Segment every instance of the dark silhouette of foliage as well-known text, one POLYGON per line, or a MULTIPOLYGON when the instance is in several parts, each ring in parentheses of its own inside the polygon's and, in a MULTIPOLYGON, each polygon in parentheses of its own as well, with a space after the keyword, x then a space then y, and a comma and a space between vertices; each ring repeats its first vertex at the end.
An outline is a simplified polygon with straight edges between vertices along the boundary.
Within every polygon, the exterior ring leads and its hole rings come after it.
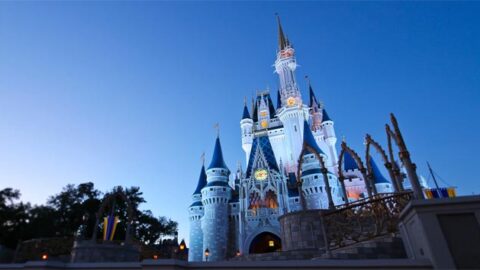
MULTIPOLYGON (((20 192, 11 188, 0 189, 0 244, 13 249, 22 241, 39 238, 57 237, 79 237, 79 233, 86 238, 92 237, 93 229, 98 211, 104 194, 96 189, 93 183, 89 182, 76 185, 66 185, 61 192, 48 198, 46 205, 38 205, 32 206, 28 203, 20 202, 20 192)), ((132 227, 132 236, 145 245, 153 245, 160 242, 163 237, 175 236, 177 230, 177 223, 165 217, 155 217, 150 210, 139 211, 138 205, 146 202, 139 187, 124 188, 115 186, 110 192, 123 191, 131 202, 133 209, 135 220, 132 227)), ((132 222, 127 220, 127 208, 125 202, 118 199, 115 203, 115 213, 120 219, 115 235, 114 240, 125 240, 126 222, 132 222)), ((106 210, 105 215, 112 213, 111 208, 106 210)), ((102 231, 100 227, 98 237, 102 237, 102 231)), ((103 221, 103 217, 100 217, 100 225, 103 221)))

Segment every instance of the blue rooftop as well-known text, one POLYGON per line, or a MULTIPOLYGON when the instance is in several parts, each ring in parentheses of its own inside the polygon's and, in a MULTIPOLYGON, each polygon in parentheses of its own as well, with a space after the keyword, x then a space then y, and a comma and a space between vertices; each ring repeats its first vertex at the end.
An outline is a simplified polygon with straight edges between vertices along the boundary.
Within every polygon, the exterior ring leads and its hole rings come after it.
POLYGON ((344 166, 343 170, 346 171, 350 170, 354 170, 358 169, 357 163, 355 161, 351 155, 346 151, 344 152, 343 161, 343 166, 344 166))
POLYGON ((203 205, 201 201, 197 201, 193 203, 188 207, 202 206, 203 205))
POLYGON ((332 121, 328 114, 327 113, 325 109, 323 109, 322 112, 322 122, 327 121, 332 121))
MULTIPOLYGON (((378 167, 371 156, 370 157, 370 166, 371 166, 375 184, 384 183, 390 183, 382 174, 378 167)), ((351 155, 347 152, 345 152, 344 155, 344 168, 343 168, 345 171, 358 169, 358 167, 355 161, 351 155)))
POLYGON ((256 137, 253 141, 252 147, 246 172, 246 177, 250 177, 252 169, 254 165, 255 154, 259 146, 261 150, 270 169, 274 170, 279 171, 279 167, 278 167, 272 147, 270 142, 268 136, 262 136, 260 137, 256 137))
POLYGON ((204 166, 202 166, 198 182, 197 186, 193 194, 201 194, 201 189, 205 186, 207 182, 206 180, 207 176, 206 175, 204 166))
POLYGON ((215 168, 219 168, 228 169, 224 161, 219 137, 217 137, 216 140, 213 156, 210 164, 208 168, 209 169, 215 168))
POLYGON ((314 104, 315 102, 316 106, 319 106, 319 104, 315 96, 313 89, 311 85, 309 85, 309 89, 310 101, 309 107, 312 107, 314 104))
POLYGON ((246 104, 244 106, 243 112, 242 119, 250 119, 250 115, 246 104))
POLYGON ((374 179, 375 184, 386 183, 390 183, 382 174, 373 159, 373 158, 370 157, 370 166, 371 166, 374 179))
MULTIPOLYGON (((306 120, 305 122, 304 120, 303 138, 304 144, 305 144, 311 147, 316 150, 319 154, 324 154, 324 153, 319 147, 315 140, 313 135, 310 129, 310 127, 306 120)), ((304 153, 310 153, 308 150, 304 153)))

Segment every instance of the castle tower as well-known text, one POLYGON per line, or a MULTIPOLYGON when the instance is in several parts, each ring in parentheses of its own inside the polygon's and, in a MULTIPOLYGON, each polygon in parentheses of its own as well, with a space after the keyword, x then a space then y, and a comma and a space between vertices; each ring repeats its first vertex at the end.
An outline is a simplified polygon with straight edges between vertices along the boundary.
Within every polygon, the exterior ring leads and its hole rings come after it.
POLYGON ((293 48, 283 32, 279 17, 277 17, 278 25, 278 46, 279 46, 275 63, 275 71, 279 77, 280 98, 282 107, 277 111, 277 115, 283 124, 285 135, 285 148, 287 152, 285 159, 282 159, 288 172, 296 172, 297 159, 300 153, 303 137, 303 133, 302 126, 305 119, 304 115, 308 115, 308 107, 302 103, 302 97, 295 78, 296 63, 295 52, 293 48))
MULTIPOLYGON (((202 190, 202 201, 204 208, 204 215, 202 219, 203 243, 203 251, 209 250, 208 261, 219 261, 226 260, 228 240, 228 203, 230 199, 232 190, 228 183, 230 172, 224 161, 219 137, 217 137, 211 163, 206 171, 207 179, 207 184, 202 190)), ((203 260, 207 259, 203 256, 203 260)))
MULTIPOLYGON (((302 167, 301 169, 302 173, 301 177, 302 181, 302 192, 304 192, 307 209, 328 209, 328 196, 326 192, 325 183, 321 168, 320 162, 314 154, 308 151, 302 156, 303 160, 302 167)), ((310 129, 310 127, 306 121, 304 121, 303 132, 304 135, 303 140, 303 144, 307 145, 316 150, 323 158, 326 164, 328 163, 328 159, 324 152, 318 146, 310 129)), ((336 177, 330 170, 328 173, 328 179, 334 204, 342 204, 342 199, 340 193, 340 188, 336 177)))
POLYGON ((242 135, 242 147, 246 155, 246 162, 248 165, 248 160, 249 158, 253 140, 253 121, 249 113, 246 102, 245 101, 242 118, 240 122, 240 124, 242 135))
POLYGON ((321 130, 323 131, 325 143, 327 144, 329 155, 331 159, 327 165, 329 167, 336 167, 338 162, 338 158, 337 151, 335 146, 337 141, 337 138, 335 132, 333 119, 332 121, 325 109, 322 109, 322 115, 321 130))
POLYGON ((205 169, 203 165, 202 166, 197 186, 192 196, 193 202, 189 207, 190 234, 190 245, 188 257, 188 261, 202 261, 203 247, 203 234, 201 226, 201 219, 204 213, 203 208, 201 191, 203 187, 207 184, 205 169))

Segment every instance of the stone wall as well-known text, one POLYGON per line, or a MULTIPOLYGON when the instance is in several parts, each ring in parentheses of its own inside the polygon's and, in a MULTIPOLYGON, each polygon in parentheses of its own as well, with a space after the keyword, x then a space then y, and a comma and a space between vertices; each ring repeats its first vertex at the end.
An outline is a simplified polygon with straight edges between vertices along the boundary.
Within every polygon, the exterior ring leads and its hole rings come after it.
POLYGON ((324 249, 325 245, 322 225, 320 215, 325 210, 309 210, 305 211, 302 211, 285 214, 279 218, 281 230, 282 248, 283 251, 305 250, 320 250, 324 249))
POLYGON ((463 196, 465 197, 432 199, 424 200, 415 200, 408 204, 402 212, 400 216, 400 231, 405 244, 408 257, 414 259, 430 259, 435 268, 442 269, 480 269, 480 196, 463 196))
POLYGON ((75 241, 72 251, 72 262, 138 262, 140 259, 140 248, 137 246, 129 244, 121 245, 114 243, 106 243, 98 244, 94 242, 86 240, 84 241, 75 241))

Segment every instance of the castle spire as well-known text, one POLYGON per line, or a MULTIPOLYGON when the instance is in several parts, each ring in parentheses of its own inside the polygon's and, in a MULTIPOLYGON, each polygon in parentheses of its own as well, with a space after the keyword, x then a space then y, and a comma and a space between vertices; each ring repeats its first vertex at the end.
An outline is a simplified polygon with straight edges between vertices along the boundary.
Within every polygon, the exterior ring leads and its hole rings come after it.
MULTIPOLYGON (((304 146, 308 146, 314 149, 319 153, 317 154, 324 154, 324 153, 320 148, 316 142, 314 137, 311 131, 308 123, 304 119, 303 138, 303 144, 304 146)), ((306 152, 309 153, 309 151, 306 152)))
POLYGON ((332 121, 328 114, 327 113, 325 109, 323 109, 322 112, 322 122, 328 121, 332 121))
POLYGON ((201 190, 207 183, 207 179, 206 181, 207 175, 206 177, 205 168, 203 164, 202 166, 198 182, 197 186, 193 194, 201 194, 201 190))
POLYGON ((280 20, 280 18, 278 14, 276 14, 278 26, 278 42, 279 50, 284 50, 289 44, 287 43, 289 43, 287 39, 284 34, 280 20))
POLYGON ((208 169, 217 168, 221 168, 229 170, 225 163, 223 157, 219 136, 217 135, 215 146, 211 162, 208 168, 208 169))
POLYGON ((249 119, 251 118, 248 110, 246 98, 245 97, 244 103, 244 107, 243 112, 242 119, 249 119))
POLYGON ((314 93, 313 88, 309 79, 306 76, 307 82, 308 80, 309 90, 310 102, 309 107, 314 108, 314 107, 318 108, 320 105, 316 98, 315 94, 314 93))

